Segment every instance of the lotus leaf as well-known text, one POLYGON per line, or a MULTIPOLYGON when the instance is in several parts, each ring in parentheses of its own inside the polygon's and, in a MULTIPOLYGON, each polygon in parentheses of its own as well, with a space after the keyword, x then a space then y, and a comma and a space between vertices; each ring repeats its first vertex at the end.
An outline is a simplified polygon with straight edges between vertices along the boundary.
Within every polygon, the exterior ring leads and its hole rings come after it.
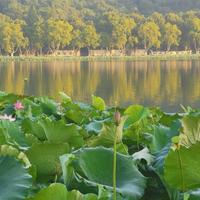
MULTIPOLYGON (((99 184, 112 191, 112 181, 113 159, 113 153, 112 149, 108 149, 101 147, 91 148, 82 149, 77 151, 72 154, 68 154, 61 156, 60 160, 61 160, 64 178, 66 184, 68 188, 73 189, 77 189, 81 190, 84 184, 91 187, 97 187, 99 184), (70 182, 71 181, 76 180, 77 181, 76 185, 70 182)), ((117 156, 117 192, 125 196, 135 199, 142 197, 145 187, 146 178, 139 172, 137 167, 134 161, 131 157, 123 155, 118 153, 117 156)))
POLYGON ((3 200, 24 200, 27 195, 30 188, 32 184, 31 176, 28 174, 27 170, 23 165, 23 164, 18 161, 13 157, 5 156, 0 156, 0 199, 3 200))

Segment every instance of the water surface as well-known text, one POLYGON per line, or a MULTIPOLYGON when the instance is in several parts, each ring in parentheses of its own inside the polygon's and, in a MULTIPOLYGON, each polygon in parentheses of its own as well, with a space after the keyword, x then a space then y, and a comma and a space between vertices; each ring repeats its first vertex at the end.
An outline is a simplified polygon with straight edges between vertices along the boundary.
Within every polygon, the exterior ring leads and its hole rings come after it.
POLYGON ((133 104, 141 104, 151 106, 159 106, 169 112, 176 111, 180 111, 180 104, 187 106, 200 107, 200 60, 174 61, 163 61, 156 60, 152 61, 68 61, 41 61, 1 62, 0 65, 0 90, 17 93, 17 94, 38 95, 36 96, 48 95, 57 99, 59 91, 63 91, 74 99, 87 102, 90 101, 90 96, 93 94, 100 96, 106 100, 107 104, 112 105, 117 101, 121 106, 133 104))

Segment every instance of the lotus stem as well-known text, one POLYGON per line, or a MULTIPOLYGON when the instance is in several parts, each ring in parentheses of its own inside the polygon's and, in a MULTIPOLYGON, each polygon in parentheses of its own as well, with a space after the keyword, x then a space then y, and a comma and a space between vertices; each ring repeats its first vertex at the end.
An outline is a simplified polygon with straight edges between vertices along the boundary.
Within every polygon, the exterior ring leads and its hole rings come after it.
POLYGON ((117 200, 117 195, 116 186, 117 188, 116 183, 116 176, 117 162, 117 136, 115 131, 114 147, 114 151, 113 154, 114 152, 113 159, 113 200, 117 200))
POLYGON ((114 118, 115 118, 116 127, 115 132, 114 140, 113 155, 113 200, 117 200, 117 189, 116 191, 117 185, 116 175, 117 167, 117 130, 121 120, 121 116, 119 111, 116 111, 115 114, 114 118))

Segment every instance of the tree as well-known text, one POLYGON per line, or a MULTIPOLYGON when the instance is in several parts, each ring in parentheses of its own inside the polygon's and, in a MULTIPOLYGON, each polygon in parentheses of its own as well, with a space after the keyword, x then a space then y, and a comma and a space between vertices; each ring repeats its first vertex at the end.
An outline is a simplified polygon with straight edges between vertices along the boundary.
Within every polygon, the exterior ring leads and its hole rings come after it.
POLYGON ((191 37, 190 32, 192 27, 191 27, 193 19, 196 18, 196 13, 192 11, 188 12, 186 12, 181 15, 182 21, 181 25, 179 26, 182 32, 182 35, 180 43, 180 48, 182 48, 186 49, 186 50, 191 48, 191 37))
POLYGON ((156 24, 161 28, 164 27, 165 22, 165 18, 164 17, 161 13, 155 12, 153 14, 149 16, 149 20, 154 22, 156 24))
POLYGON ((136 36, 132 35, 131 35, 128 39, 126 46, 127 49, 131 49, 135 48, 138 43, 138 38, 136 36))
POLYGON ((136 12, 134 12, 130 14, 130 17, 134 20, 136 24, 139 24, 143 22, 144 20, 145 22, 145 16, 140 13, 136 12))
POLYGON ((73 35, 72 39, 70 43, 70 47, 71 47, 76 50, 79 50, 84 47, 84 41, 82 39, 82 31, 79 29, 75 29, 77 30, 73 30, 73 35))
POLYGON ((133 18, 124 15, 120 15, 114 11, 110 11, 110 12, 105 13, 101 23, 100 26, 104 28, 102 29, 100 29, 101 35, 101 42, 102 46, 106 47, 109 49, 115 48, 120 49, 124 49, 131 36, 133 39, 133 29, 135 28, 136 24, 133 18))
POLYGON ((175 13, 169 12, 171 13, 167 13, 165 17, 167 23, 168 22, 172 24, 180 25, 181 22, 182 24, 182 18, 178 15, 175 13))
POLYGON ((54 53, 55 50, 59 50, 60 48, 64 48, 65 46, 69 44, 72 39, 72 32, 73 28, 67 21, 61 20, 49 19, 47 23, 47 41, 50 51, 51 49, 54 53))
POLYGON ((81 33, 80 38, 82 39, 83 43, 83 47, 90 48, 96 48, 99 44, 100 37, 97 33, 95 28, 94 25, 90 24, 85 24, 87 25, 84 25, 82 30, 81 33))
POLYGON ((79 50, 84 47, 84 42, 82 38, 82 32, 83 28, 85 25, 85 24, 82 19, 78 14, 77 12, 72 12, 69 18, 69 22, 73 27, 72 35, 72 39, 70 43, 70 48, 77 50, 79 50))
POLYGON ((136 25, 134 20, 132 18, 123 16, 118 16, 120 17, 113 18, 111 22, 112 24, 113 29, 112 32, 112 38, 113 46, 117 48, 118 49, 124 49, 129 39, 130 38, 132 37, 133 38, 132 32, 136 25))
POLYGON ((34 6, 30 8, 28 16, 27 15, 26 20, 25 33, 26 35, 29 39, 30 48, 33 53, 38 52, 42 53, 42 50, 45 44, 45 39, 44 41, 45 35, 45 26, 44 19, 40 16, 36 10, 36 9, 34 6))
POLYGON ((164 45, 165 43, 167 47, 167 51, 170 51, 172 45, 177 46, 179 45, 180 38, 181 34, 181 32, 176 25, 170 24, 171 23, 166 23, 164 27, 164 32, 163 39, 164 45))
POLYGON ((148 51, 150 48, 154 47, 159 48, 160 46, 160 40, 161 34, 159 28, 154 22, 148 21, 144 23, 140 26, 138 33, 139 36, 143 44, 146 51, 148 51))
POLYGON ((24 37, 23 30, 22 32, 22 27, 25 23, 25 22, 17 20, 15 21, 9 21, 1 22, 0 27, 0 38, 1 46, 4 51, 9 54, 13 57, 14 53, 18 52, 17 51, 21 52, 22 48, 25 48, 28 44, 28 38, 24 37))
POLYGON ((146 19, 151 21, 153 22, 159 27, 161 35, 161 39, 162 38, 164 33, 165 19, 163 15, 164 14, 162 14, 158 12, 154 12, 154 13, 150 15, 150 16, 146 19))
POLYGON ((5 14, 13 19, 18 19, 23 20, 27 13, 28 9, 27 3, 26 1, 14 0, 1 0, 0 3, 0 12, 4 14, 5 14))
POLYGON ((192 43, 194 47, 195 51, 199 50, 200 44, 200 19, 198 18, 193 18, 191 24, 190 32, 189 33, 192 43))

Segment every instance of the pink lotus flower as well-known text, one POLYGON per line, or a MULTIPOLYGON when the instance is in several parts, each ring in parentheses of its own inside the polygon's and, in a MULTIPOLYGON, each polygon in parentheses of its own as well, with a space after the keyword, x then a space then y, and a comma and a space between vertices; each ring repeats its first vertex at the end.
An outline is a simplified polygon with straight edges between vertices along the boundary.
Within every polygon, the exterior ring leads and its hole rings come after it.
POLYGON ((6 113, 5 115, 0 115, 0 120, 9 120, 11 122, 15 121, 17 119, 13 118, 10 114, 9 117, 6 113))
POLYGON ((22 103, 18 101, 14 104, 14 106, 15 110, 19 110, 24 109, 24 107, 22 103))

